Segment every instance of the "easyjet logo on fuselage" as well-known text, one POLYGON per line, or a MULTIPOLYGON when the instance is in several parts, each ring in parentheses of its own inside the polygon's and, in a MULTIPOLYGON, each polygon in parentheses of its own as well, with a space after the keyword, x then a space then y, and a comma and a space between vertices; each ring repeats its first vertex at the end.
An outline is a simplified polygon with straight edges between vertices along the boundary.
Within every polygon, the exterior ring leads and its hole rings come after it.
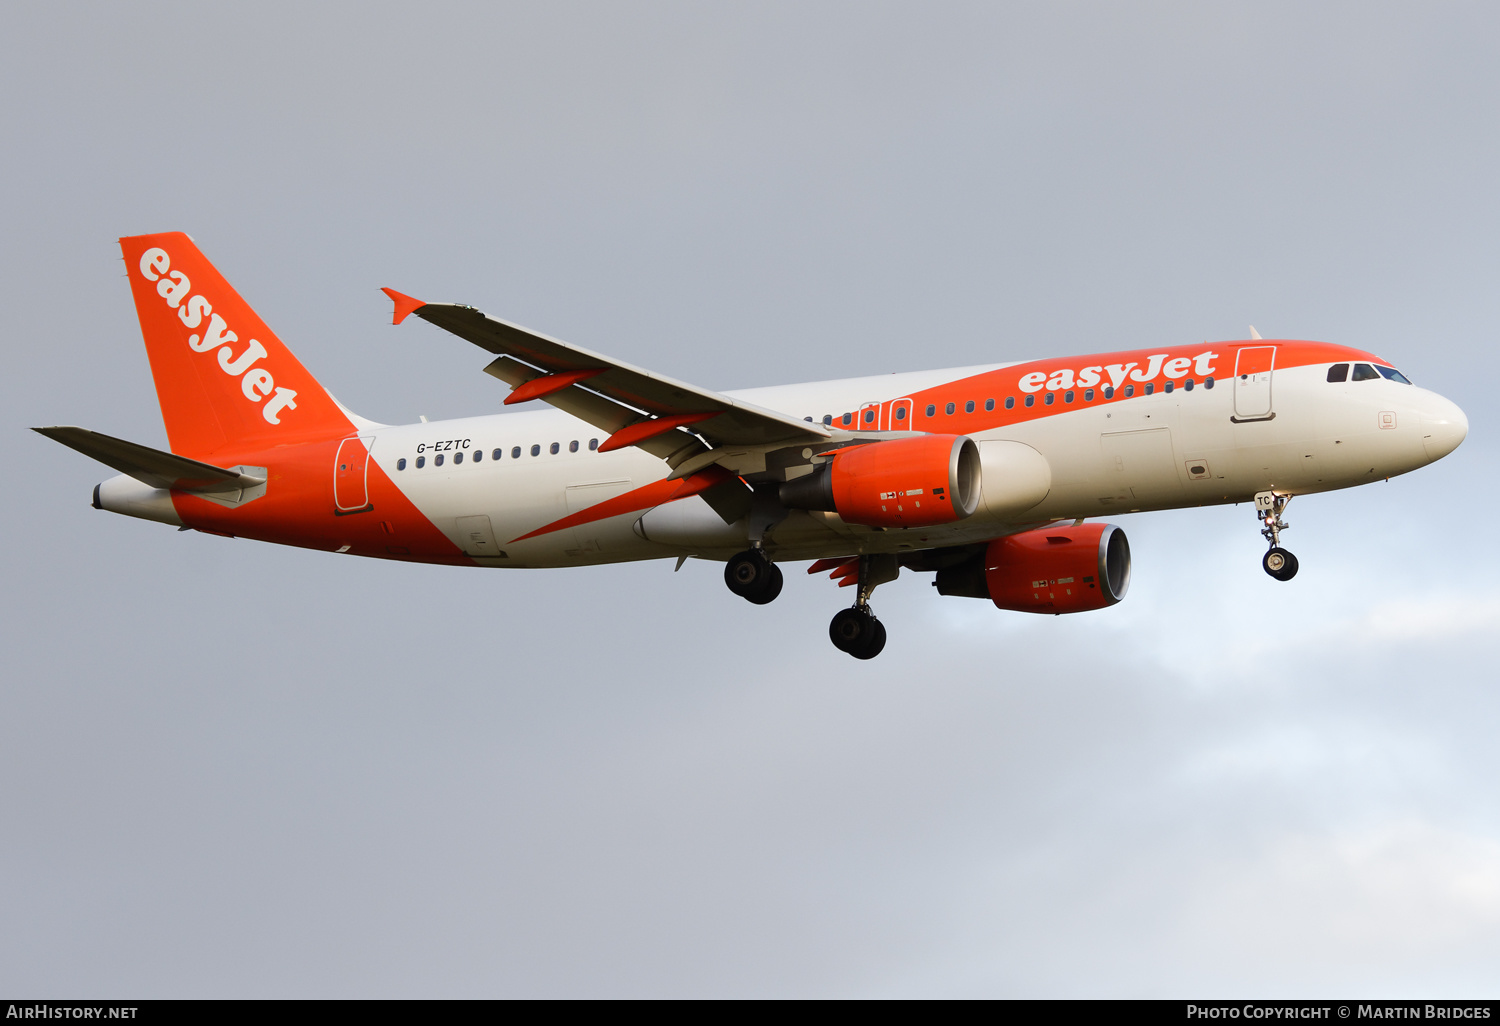
POLYGON ((171 258, 164 249, 155 246, 142 253, 139 266, 142 274, 148 281, 157 282, 157 292, 188 329, 201 327, 206 316, 210 320, 201 334, 191 334, 187 341, 193 351, 202 355, 217 349, 217 364, 226 375, 239 378, 241 391, 250 402, 260 403, 265 399, 261 411, 265 421, 279 426, 282 410, 297 409, 295 390, 276 386, 272 374, 264 368, 254 366, 269 355, 257 339, 250 339, 237 357, 232 349, 238 338, 220 314, 214 313, 211 302, 200 294, 191 294, 191 281, 183 272, 170 270, 171 258))
POLYGON ((1148 382, 1163 374, 1170 379, 1186 377, 1190 372, 1204 378, 1216 373, 1213 362, 1220 354, 1210 351, 1206 351, 1191 357, 1184 356, 1172 358, 1170 353, 1153 354, 1147 357, 1147 367, 1141 368, 1138 361, 1119 364, 1087 366, 1076 372, 1070 368, 1046 372, 1033 372, 1020 376, 1018 386, 1022 392, 1032 393, 1044 390, 1064 390, 1076 387, 1085 388, 1099 385, 1104 375, 1108 375, 1110 387, 1117 388, 1127 381, 1148 382))

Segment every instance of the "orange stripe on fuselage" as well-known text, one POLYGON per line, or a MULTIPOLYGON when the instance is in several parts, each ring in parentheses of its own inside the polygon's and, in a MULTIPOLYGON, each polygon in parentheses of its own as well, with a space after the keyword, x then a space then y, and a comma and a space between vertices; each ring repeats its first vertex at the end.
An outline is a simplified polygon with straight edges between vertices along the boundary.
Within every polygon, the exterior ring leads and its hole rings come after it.
POLYGON ((257 452, 220 449, 223 465, 264 466, 269 470, 266 494, 237 508, 226 508, 194 495, 173 492, 173 503, 186 527, 280 544, 334 551, 348 545, 348 554, 458 565, 476 564, 426 518, 372 458, 367 465, 368 510, 336 516, 333 469, 342 437, 257 452))
POLYGON ((1277 347, 1275 369, 1356 360, 1386 363, 1366 352, 1314 341, 1269 339, 1226 342, 1032 361, 995 370, 893 398, 868 408, 876 413, 873 423, 863 421, 863 409, 834 417, 832 427, 854 430, 906 430, 962 434, 972 434, 1068 412, 1083 406, 1122 402, 1145 395, 1145 385, 1152 385, 1155 394, 1161 394, 1169 381, 1178 389, 1190 377, 1199 388, 1209 376, 1217 384, 1231 380, 1240 348, 1277 347), (910 400, 910 413, 904 420, 894 420, 895 407, 910 400), (1079 382, 1089 368, 1097 372, 1097 378, 1086 385, 1079 382), (1119 378, 1112 398, 1105 399, 1104 388, 1119 378), (985 411, 985 401, 994 400, 995 410, 985 411), (1014 398, 1014 409, 1005 409, 1005 399, 1014 398), (965 412, 966 402, 975 402, 974 412, 965 412), (1134 396, 1125 396, 1125 385, 1133 386, 1134 396), (1085 390, 1093 388, 1093 400, 1084 399, 1085 390), (1024 404, 1028 394, 1035 398, 1032 407, 1024 404), (936 408, 932 417, 925 414, 928 404, 936 408), (954 414, 945 413, 949 402, 954 403, 954 414), (1073 402, 1066 401, 1068 391, 1074 392, 1073 402), (1038 387, 1035 374, 1043 379, 1038 387))

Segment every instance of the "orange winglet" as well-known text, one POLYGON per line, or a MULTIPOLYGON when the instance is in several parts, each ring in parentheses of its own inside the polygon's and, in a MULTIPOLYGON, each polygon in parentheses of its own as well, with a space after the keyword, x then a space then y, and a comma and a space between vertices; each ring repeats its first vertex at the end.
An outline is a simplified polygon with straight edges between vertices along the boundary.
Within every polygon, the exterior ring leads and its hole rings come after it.
POLYGON ((706 420, 718 415, 716 412, 683 414, 641 421, 627 426, 615 432, 599 446, 598 452, 603 453, 626 447, 682 426, 706 420))
POLYGON ((398 325, 410 314, 426 304, 422 301, 398 292, 389 288, 382 287, 382 291, 394 302, 393 325, 398 325))
POLYGON ((504 401, 506 405, 514 404, 537 399, 561 390, 579 382, 603 373, 605 368, 552 373, 527 381, 516 387, 504 401))
POLYGON ((843 557, 837 558, 819 559, 808 568, 807 573, 811 575, 835 569, 857 559, 859 557, 843 557))

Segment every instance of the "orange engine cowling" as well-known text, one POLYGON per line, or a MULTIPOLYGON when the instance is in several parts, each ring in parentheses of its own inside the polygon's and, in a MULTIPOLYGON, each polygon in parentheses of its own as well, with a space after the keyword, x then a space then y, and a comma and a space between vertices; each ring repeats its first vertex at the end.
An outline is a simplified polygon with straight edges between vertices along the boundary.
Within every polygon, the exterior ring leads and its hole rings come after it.
POLYGON ((860 445, 836 452, 830 461, 817 467, 813 473, 782 484, 779 490, 780 500, 788 507, 836 512, 846 523, 888 528, 921 527, 953 522, 968 517, 976 510, 980 496, 980 459, 976 444, 966 436, 926 434, 860 445))
POLYGON ((1089 524, 1039 529, 990 541, 981 559, 939 572, 936 585, 941 594, 988 598, 1000 609, 1028 612, 1060 614, 1103 608, 1118 603, 1128 589, 1131 567, 1129 546, 1124 532, 1112 524, 1089 524))

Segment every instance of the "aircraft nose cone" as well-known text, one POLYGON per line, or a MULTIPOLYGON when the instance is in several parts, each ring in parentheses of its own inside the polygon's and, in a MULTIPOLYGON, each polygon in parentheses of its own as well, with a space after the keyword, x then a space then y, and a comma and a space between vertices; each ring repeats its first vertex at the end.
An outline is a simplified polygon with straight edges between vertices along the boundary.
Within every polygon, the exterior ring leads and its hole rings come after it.
POLYGON ((1429 460, 1435 461, 1451 453, 1467 437, 1468 421, 1462 410, 1454 403, 1442 397, 1434 395, 1423 416, 1423 446, 1429 460))

